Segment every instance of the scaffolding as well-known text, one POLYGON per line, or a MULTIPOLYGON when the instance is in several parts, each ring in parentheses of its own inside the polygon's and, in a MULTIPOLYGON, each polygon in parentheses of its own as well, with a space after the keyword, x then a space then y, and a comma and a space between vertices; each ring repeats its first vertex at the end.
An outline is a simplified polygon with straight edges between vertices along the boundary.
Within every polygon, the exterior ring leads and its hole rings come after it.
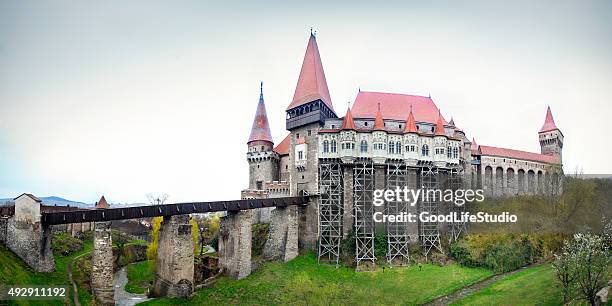
MULTIPOLYGON (((386 256, 389 264, 393 264, 394 260, 397 261, 396 258, 404 262, 408 262, 409 258, 409 245, 410 237, 408 233, 408 222, 406 220, 401 222, 386 222, 387 232, 388 248, 386 256)), ((387 163, 387 173, 386 177, 387 181, 386 185, 388 190, 394 190, 398 187, 403 189, 406 185, 407 177, 406 167, 400 163, 387 163)), ((409 203, 406 201, 388 201, 386 204, 386 215, 399 215, 402 213, 407 213, 409 208, 409 203)))
POLYGON ((340 244, 342 237, 342 217, 343 213, 342 180, 342 169, 339 162, 332 161, 330 162, 321 162, 319 168, 320 199, 319 206, 319 231, 320 235, 318 255, 318 262, 321 263, 334 265, 338 268, 339 262, 340 248, 340 244))
MULTIPOLYGON (((456 167, 448 170, 447 182, 449 189, 454 191, 463 188, 463 177, 464 173, 462 167, 456 167)), ((449 242, 451 243, 457 240, 461 234, 465 234, 467 230, 466 222, 451 222, 449 225, 449 242)), ((466 211, 466 207, 467 203, 459 206, 454 203, 449 203, 450 207, 449 211, 456 214, 459 218, 466 211)))
MULTIPOLYGON (((430 215, 438 215, 438 199, 427 191, 430 190, 437 190, 439 181, 439 172, 437 168, 427 165, 421 167, 420 178, 421 186, 425 195, 419 206, 419 214, 426 213, 430 215)), ((427 257, 430 252, 435 248, 442 252, 443 252, 441 245, 439 229, 437 222, 420 222, 420 236, 424 254, 427 257)))
POLYGON ((356 246, 356 260, 358 267, 362 261, 370 261, 374 263, 376 259, 374 251, 374 233, 373 210, 372 197, 374 189, 374 171, 373 164, 355 164, 354 169, 354 219, 356 246))

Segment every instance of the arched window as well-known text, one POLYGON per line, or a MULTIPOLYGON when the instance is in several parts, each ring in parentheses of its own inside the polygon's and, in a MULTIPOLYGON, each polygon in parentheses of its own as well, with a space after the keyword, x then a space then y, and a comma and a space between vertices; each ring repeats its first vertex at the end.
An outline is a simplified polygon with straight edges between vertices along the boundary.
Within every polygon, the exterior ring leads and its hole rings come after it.
POLYGON ((394 142, 389 142, 389 145, 388 150, 389 154, 394 154, 395 152, 395 146, 394 142))
POLYGON ((331 143, 331 151, 332 153, 336 153, 337 149, 337 145, 335 140, 332 140, 331 143))
POLYGON ((324 140, 323 145, 323 151, 324 153, 328 153, 329 151, 329 144, 328 140, 324 140))
POLYGON ((396 145, 397 150, 397 154, 401 154, 402 149, 401 149, 402 147, 400 142, 397 142, 396 145))
POLYGON ((342 142, 341 147, 344 151, 345 147, 345 144, 343 143, 342 142))
POLYGON ((429 149, 428 145, 424 144, 422 147, 422 152, 421 150, 422 156, 428 156, 429 154, 429 149))
POLYGON ((368 151, 368 145, 366 140, 362 140, 360 146, 360 150, 363 154, 364 153, 368 151))

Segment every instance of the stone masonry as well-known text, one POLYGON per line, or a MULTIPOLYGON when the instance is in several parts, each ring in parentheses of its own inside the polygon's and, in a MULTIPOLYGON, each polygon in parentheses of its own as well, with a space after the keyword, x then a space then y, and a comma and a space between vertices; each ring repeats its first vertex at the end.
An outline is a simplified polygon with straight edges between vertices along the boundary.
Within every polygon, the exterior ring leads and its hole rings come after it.
POLYGON ((194 286, 194 245, 192 237, 192 226, 189 222, 190 215, 177 215, 164 218, 160 228, 158 242, 158 251, 156 265, 156 275, 153 293, 154 296, 180 297, 187 297, 193 292, 194 286))
POLYGON ((253 211, 247 210, 248 211, 228 212, 226 216, 222 218, 220 227, 219 240, 219 263, 227 276, 236 279, 241 279, 251 274, 251 240, 252 238, 251 227, 253 215, 253 211))
POLYGON ((91 277, 92 281, 92 289, 93 289, 96 301, 102 305, 114 305, 114 289, 113 285, 114 265, 112 246, 111 223, 109 222, 96 222, 94 226, 94 235, 92 261, 92 273, 91 277))
POLYGON ((287 262, 298 256, 298 240, 297 207, 293 206, 289 207, 278 207, 272 211, 269 236, 265 245, 263 254, 265 259, 272 260, 281 260, 287 262))

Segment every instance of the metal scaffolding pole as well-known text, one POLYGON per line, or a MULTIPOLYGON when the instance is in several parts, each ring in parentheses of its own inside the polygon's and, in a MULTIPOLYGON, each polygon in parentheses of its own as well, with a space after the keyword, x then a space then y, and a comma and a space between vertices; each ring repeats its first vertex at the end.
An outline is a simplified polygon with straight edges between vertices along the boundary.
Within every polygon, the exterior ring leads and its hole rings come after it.
POLYGON ((318 255, 318 262, 335 265, 337 268, 339 264, 340 244, 342 237, 342 217, 343 213, 342 188, 342 169, 339 162, 334 161, 332 162, 321 162, 319 168, 320 199, 319 208, 319 231, 320 235, 318 255))
MULTIPOLYGON (((447 182, 450 189, 454 191, 463 188, 463 177, 464 173, 462 167, 457 167, 449 169, 448 174, 447 182)), ((453 242, 457 240, 461 234, 463 234, 467 232, 466 222, 451 222, 449 225, 449 242, 453 242)), ((456 213, 456 215, 460 217, 462 213, 466 211, 466 207, 467 203, 462 204, 464 205, 459 206, 455 204, 450 204, 450 212, 456 213)))
POLYGON ((374 189, 374 171, 373 164, 356 164, 354 168, 354 217, 356 245, 356 259, 358 267, 362 261, 370 261, 374 263, 376 259, 374 251, 374 233, 373 210, 372 197, 374 189))
MULTIPOLYGON (((389 264, 393 264, 395 259, 397 258, 403 262, 408 262, 409 258, 409 242, 410 238, 408 232, 408 222, 407 220, 400 222, 386 222, 388 244, 388 248, 386 256, 389 264)), ((386 188, 390 190, 395 190, 396 187, 403 188, 406 186, 406 167, 400 163, 389 163, 387 166, 387 173, 386 177, 387 181, 386 188)), ((409 203, 405 201, 388 201, 386 204, 386 215, 399 215, 402 213, 408 213, 408 209, 409 203)))
MULTIPOLYGON (((420 176, 421 184, 425 195, 419 206, 419 214, 423 213, 427 213, 430 215, 438 215, 438 202, 440 199, 435 198, 429 190, 438 190, 439 176, 438 169, 431 166, 426 165, 421 168, 420 176)), ((424 254, 427 257, 430 252, 436 247, 440 252, 443 252, 441 245, 440 235, 437 222, 420 222, 420 236, 424 254)))

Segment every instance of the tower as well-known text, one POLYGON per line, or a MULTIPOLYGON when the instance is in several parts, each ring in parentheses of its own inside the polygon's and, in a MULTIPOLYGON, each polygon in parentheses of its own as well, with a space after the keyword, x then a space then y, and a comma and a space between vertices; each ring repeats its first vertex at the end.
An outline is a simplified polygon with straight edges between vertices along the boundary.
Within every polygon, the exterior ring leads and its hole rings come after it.
POLYGON ((315 35, 311 33, 308 42, 293 98, 287 109, 286 129, 291 133, 289 156, 291 184, 291 194, 296 195, 303 192, 310 193, 315 193, 318 189, 318 133, 327 118, 337 118, 333 108, 315 35))
POLYGON ((547 155, 553 156, 557 158, 559 163, 562 163, 563 134, 556 126, 550 107, 548 107, 544 123, 538 134, 539 136, 539 141, 541 148, 541 153, 547 155))
POLYGON ((273 151, 273 143, 266 111, 263 95, 263 81, 260 86, 260 96, 250 134, 247 144, 248 146, 247 159, 249 163, 249 189, 264 190, 264 182, 278 180, 279 171, 278 166, 279 158, 278 154, 273 151))

